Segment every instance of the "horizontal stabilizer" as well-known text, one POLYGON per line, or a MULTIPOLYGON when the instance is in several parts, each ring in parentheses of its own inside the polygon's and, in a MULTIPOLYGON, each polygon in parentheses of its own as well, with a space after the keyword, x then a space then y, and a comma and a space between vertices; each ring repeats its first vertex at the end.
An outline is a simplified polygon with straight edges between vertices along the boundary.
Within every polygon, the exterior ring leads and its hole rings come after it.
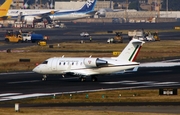
POLYGON ((180 63, 176 62, 152 62, 148 63, 143 63, 138 66, 140 67, 167 67, 180 66, 180 63))

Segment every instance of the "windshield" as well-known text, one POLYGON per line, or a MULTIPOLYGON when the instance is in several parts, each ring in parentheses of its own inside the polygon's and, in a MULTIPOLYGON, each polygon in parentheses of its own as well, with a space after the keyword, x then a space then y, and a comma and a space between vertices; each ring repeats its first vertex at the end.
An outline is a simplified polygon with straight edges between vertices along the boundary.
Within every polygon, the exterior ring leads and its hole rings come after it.
POLYGON ((48 62, 49 61, 45 61, 41 64, 47 64, 48 62))

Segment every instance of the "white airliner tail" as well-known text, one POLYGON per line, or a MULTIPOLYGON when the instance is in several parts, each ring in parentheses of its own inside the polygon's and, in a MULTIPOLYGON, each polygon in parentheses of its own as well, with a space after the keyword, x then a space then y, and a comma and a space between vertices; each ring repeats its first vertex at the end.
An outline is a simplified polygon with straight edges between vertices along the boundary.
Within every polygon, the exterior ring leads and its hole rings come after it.
POLYGON ((135 61, 136 58, 143 44, 144 42, 145 44, 145 42, 135 39, 134 39, 129 42, 129 43, 124 49, 121 53, 117 58, 118 60, 131 61, 131 62, 135 61))
POLYGON ((97 0, 87 0, 84 6, 83 6, 78 10, 75 12, 82 12, 80 13, 87 12, 85 13, 92 12, 93 11, 96 4, 97 0))

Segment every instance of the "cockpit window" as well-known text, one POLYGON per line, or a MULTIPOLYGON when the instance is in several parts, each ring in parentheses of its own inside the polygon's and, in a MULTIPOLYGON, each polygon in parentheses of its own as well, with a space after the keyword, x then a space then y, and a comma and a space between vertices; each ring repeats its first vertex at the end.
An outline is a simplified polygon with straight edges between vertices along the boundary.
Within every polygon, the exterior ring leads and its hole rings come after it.
POLYGON ((49 61, 45 61, 41 64, 47 64, 48 62, 49 61))

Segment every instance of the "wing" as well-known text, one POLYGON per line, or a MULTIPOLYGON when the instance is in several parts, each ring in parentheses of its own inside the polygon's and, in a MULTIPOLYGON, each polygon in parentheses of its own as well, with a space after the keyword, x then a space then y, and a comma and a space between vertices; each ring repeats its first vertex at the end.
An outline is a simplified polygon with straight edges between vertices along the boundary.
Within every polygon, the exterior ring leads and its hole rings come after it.
POLYGON ((55 13, 59 11, 55 10, 55 11, 54 10, 44 13, 37 15, 41 17, 46 17, 55 13))
POLYGON ((1 18, 0 16, 0 20, 5 20, 9 18, 9 16, 2 16, 1 18))
POLYGON ((152 62, 150 63, 143 63, 138 66, 139 67, 167 67, 180 66, 180 62, 152 62))
POLYGON ((94 71, 93 71, 90 69, 77 69, 79 70, 74 70, 66 71, 65 74, 67 74, 77 76, 88 76, 97 75, 98 73, 94 71))

